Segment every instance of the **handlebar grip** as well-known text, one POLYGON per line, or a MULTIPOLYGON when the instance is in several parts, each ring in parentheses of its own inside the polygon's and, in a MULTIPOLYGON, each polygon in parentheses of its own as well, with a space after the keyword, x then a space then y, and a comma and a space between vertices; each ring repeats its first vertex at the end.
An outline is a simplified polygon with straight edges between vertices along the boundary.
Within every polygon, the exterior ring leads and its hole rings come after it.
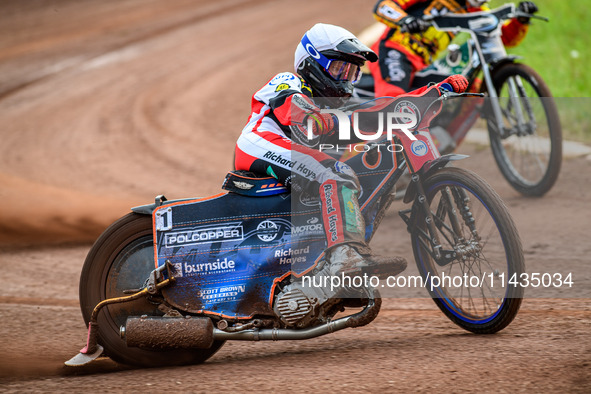
POLYGON ((515 11, 514 13, 508 14, 507 13, 506 19, 520 18, 526 18, 542 20, 542 21, 549 22, 549 18, 541 16, 535 14, 531 14, 520 11, 515 11))
MULTIPOLYGON (((433 24, 429 21, 422 18, 420 18, 416 19, 420 26, 420 31, 424 31, 432 25, 433 24)), ((401 33, 410 33, 408 29, 408 25, 406 24, 402 24, 399 28, 401 33)))

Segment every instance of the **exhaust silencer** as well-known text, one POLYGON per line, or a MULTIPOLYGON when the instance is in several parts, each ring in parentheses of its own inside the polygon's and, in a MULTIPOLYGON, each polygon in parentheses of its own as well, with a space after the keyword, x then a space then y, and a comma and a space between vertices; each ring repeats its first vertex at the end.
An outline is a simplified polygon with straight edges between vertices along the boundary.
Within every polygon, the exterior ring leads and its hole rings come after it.
POLYGON ((125 339, 127 346, 132 347, 138 347, 158 349, 188 349, 199 348, 203 349, 210 348, 213 343, 213 325, 211 319, 204 317, 196 317, 188 316, 184 318, 172 317, 143 316, 141 317, 129 317, 125 325, 120 328, 121 339, 125 339))

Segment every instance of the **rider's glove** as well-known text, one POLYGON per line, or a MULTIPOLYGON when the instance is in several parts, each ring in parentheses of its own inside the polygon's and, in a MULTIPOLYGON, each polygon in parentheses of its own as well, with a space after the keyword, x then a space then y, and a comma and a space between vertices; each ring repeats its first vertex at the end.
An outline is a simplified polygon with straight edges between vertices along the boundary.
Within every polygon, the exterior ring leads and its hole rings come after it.
POLYGON ((314 135, 329 135, 333 133, 336 129, 338 125, 338 121, 335 115, 327 113, 311 113, 306 116, 304 123, 306 127, 311 119, 312 130, 311 130, 314 135))
POLYGON ((404 18, 399 22, 401 28, 401 32, 405 33, 409 33, 414 34, 423 32, 430 26, 423 21, 412 16, 408 16, 404 18))
MULTIPOLYGON (((534 2, 530 1, 523 1, 519 3, 518 7, 518 11, 529 14, 533 14, 537 12, 538 8, 534 2)), ((518 17, 517 19, 520 23, 525 24, 529 24, 531 18, 527 17, 518 17)))
MULTIPOLYGON (((327 113, 321 113, 321 109, 314 104, 310 98, 301 94, 295 94, 290 97, 290 107, 291 123, 297 125, 301 125, 307 128, 309 123, 311 123, 310 130, 314 135, 324 135, 331 134, 337 126, 337 117, 327 113)), ((287 115, 276 109, 274 112, 280 122, 285 125, 288 124, 286 119, 287 115)))
POLYGON ((468 81, 464 76, 460 75, 451 75, 441 82, 438 86, 442 86, 444 84, 448 84, 452 89, 455 93, 462 93, 467 89, 468 85, 468 81))

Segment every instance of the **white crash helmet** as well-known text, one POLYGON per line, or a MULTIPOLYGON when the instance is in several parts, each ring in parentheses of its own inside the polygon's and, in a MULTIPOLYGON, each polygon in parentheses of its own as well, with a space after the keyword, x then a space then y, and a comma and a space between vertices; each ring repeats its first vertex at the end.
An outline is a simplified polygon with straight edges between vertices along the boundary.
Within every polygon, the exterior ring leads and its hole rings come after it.
POLYGON ((377 60, 377 56, 372 50, 362 43, 350 32, 342 27, 326 24, 318 23, 305 33, 297 47, 295 53, 294 67, 297 73, 309 84, 316 95, 323 97, 341 97, 350 96, 353 90, 353 83, 359 78, 361 66, 368 60, 373 62, 377 60))

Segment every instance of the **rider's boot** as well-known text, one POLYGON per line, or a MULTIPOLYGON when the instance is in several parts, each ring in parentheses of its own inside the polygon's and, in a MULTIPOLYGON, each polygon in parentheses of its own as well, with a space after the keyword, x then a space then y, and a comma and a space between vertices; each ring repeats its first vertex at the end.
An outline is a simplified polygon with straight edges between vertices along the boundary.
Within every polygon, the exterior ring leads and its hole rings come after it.
POLYGON ((332 276, 342 276, 352 278, 357 276, 362 277, 366 275, 379 277, 381 279, 385 279, 389 276, 394 276, 404 271, 407 266, 407 262, 403 257, 393 256, 382 256, 373 254, 368 246, 351 243, 335 246, 329 251, 327 260, 330 265, 330 271, 332 276))

